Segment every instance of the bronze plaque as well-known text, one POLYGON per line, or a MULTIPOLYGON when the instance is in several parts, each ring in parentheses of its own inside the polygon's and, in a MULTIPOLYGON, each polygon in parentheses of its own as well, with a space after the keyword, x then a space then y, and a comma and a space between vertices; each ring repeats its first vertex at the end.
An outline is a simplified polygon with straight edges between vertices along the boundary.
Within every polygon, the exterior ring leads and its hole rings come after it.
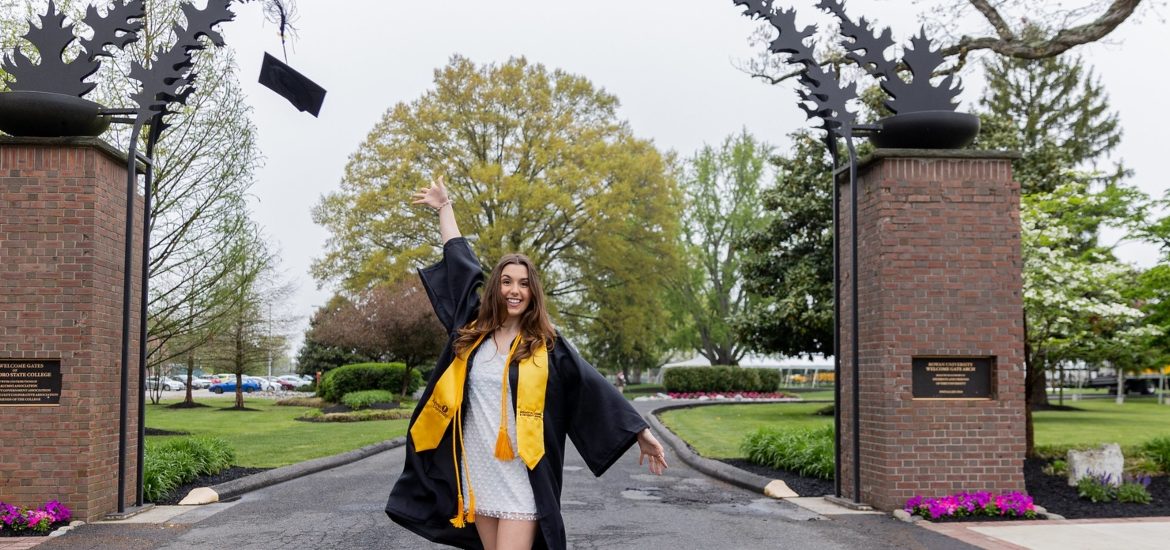
POLYGON ((912 397, 916 399, 991 399, 991 386, 994 357, 941 357, 912 357, 912 397))
POLYGON ((26 359, 0 359, 0 406, 53 406, 59 404, 62 382, 60 360, 26 359))

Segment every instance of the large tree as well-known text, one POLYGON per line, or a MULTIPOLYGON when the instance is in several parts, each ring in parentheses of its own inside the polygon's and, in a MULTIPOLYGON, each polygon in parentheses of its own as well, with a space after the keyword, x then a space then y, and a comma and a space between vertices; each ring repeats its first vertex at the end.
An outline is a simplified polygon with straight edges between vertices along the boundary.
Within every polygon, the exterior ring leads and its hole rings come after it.
POLYGON ((767 226, 743 238, 743 247, 748 252, 742 264, 743 286, 756 298, 736 321, 737 331, 754 350, 790 355, 833 354, 833 310, 832 275, 833 259, 831 162, 822 142, 806 132, 792 135, 791 154, 774 157, 778 169, 774 184, 762 192, 763 205, 769 212, 767 226))
POLYGON ((743 256, 741 240, 763 226, 763 208, 760 198, 760 189, 769 176, 768 163, 771 147, 743 131, 727 138, 717 147, 708 145, 686 160, 679 181, 686 200, 682 211, 680 244, 684 266, 671 281, 672 297, 671 304, 681 325, 678 347, 693 349, 715 365, 736 365, 748 349, 732 326, 732 320, 748 307, 750 299, 740 279, 743 256))
POLYGON ((594 87, 587 79, 514 57, 504 63, 479 66, 459 55, 435 72, 434 86, 412 102, 398 104, 386 112, 348 162, 340 191, 327 195, 314 210, 313 218, 330 231, 324 256, 313 264, 313 274, 321 280, 339 282, 346 292, 359 292, 380 284, 403 280, 421 263, 437 259, 440 243, 433 212, 409 204, 411 192, 443 175, 455 204, 459 224, 487 268, 505 252, 522 251, 540 266, 544 288, 559 321, 582 327, 600 313, 591 309, 601 294, 623 291, 635 279, 660 277, 656 259, 670 254, 676 229, 675 185, 660 154, 649 141, 636 138, 616 113, 618 98, 594 87), (593 284, 601 272, 614 275, 610 285, 593 284))
MULTIPOLYGON (((935 0, 924 3, 921 19, 942 55, 949 59, 940 72, 953 72, 962 67, 972 53, 987 52, 997 57, 1024 60, 1044 59, 1058 56, 1077 46, 1098 41, 1106 37, 1124 22, 1137 14, 1142 0, 1096 0, 1071 6, 1060 3, 1044 3, 1027 0, 935 0)), ((759 56, 741 63, 741 70, 774 85, 800 76, 799 69, 786 63, 786 56, 775 56, 768 51, 768 46, 775 36, 775 30, 765 23, 752 35, 751 42, 759 47, 759 56)), ((837 45, 838 38, 834 36, 820 36, 826 44, 819 48, 822 63, 838 65, 847 61, 837 45)), ((817 5, 828 3, 839 4, 841 0, 821 0, 817 5)), ((863 14, 849 14, 856 20, 863 14)))
POLYGON ((362 354, 385 361, 399 361, 406 365, 407 370, 402 383, 401 393, 406 396, 411 368, 429 369, 429 364, 439 357, 448 335, 433 313, 429 299, 419 280, 409 279, 394 285, 381 285, 362 292, 353 299, 336 297, 322 310, 312 331, 312 340, 343 349, 353 349, 362 354))

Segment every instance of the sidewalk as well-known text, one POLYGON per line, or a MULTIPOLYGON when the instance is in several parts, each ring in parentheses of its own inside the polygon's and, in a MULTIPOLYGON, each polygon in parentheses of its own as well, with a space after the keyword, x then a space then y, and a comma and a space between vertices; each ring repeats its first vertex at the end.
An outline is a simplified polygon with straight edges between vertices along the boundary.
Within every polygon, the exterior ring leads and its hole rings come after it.
MULTIPOLYGON (((1128 550, 1159 550, 1170 548, 1170 517, 1024 521, 1010 522, 915 523, 920 527, 968 544, 989 550, 1093 550, 1117 548, 1128 550)), ((772 480, 700 456, 658 422, 654 414, 660 410, 687 403, 675 401, 645 401, 635 404, 660 434, 660 438, 676 452, 682 460, 706 474, 726 482, 763 493, 772 480)), ((844 514, 844 509, 819 498, 802 496, 785 500, 823 515, 844 514)), ((720 404, 709 402, 693 402, 697 405, 720 404)))

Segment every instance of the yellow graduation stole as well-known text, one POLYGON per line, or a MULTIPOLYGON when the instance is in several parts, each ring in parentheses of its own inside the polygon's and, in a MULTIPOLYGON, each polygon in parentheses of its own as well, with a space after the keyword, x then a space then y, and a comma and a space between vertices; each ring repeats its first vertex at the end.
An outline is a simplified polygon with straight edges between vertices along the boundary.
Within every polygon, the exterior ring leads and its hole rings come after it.
MULTIPOLYGON (((475 522, 475 496, 469 480, 468 495, 468 511, 464 511, 459 460, 455 445, 463 446, 462 433, 461 409, 467 374, 467 361, 472 350, 477 349, 485 334, 481 334, 473 345, 457 355, 436 383, 431 395, 410 430, 416 452, 435 449, 454 419, 454 429, 452 449, 455 470, 458 511, 450 523, 461 529, 466 522, 475 522)), ((542 342, 530 356, 520 362, 517 395, 517 408, 516 419, 519 454, 528 468, 533 469, 544 455, 543 416, 548 373, 548 360, 546 346, 542 342)), ((520 340, 519 335, 513 343, 506 359, 502 380, 500 425, 494 456, 505 461, 514 459, 507 428, 507 394, 509 367, 520 340)))

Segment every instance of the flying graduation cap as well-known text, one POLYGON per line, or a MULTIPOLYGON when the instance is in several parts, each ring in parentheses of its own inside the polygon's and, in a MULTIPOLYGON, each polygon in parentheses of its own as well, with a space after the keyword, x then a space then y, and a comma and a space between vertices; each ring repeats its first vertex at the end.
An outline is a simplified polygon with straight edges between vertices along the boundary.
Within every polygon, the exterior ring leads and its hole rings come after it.
POLYGON ((260 72, 259 83, 271 89, 288 100, 300 111, 307 111, 316 118, 323 103, 326 90, 303 75, 269 54, 265 52, 260 72))

